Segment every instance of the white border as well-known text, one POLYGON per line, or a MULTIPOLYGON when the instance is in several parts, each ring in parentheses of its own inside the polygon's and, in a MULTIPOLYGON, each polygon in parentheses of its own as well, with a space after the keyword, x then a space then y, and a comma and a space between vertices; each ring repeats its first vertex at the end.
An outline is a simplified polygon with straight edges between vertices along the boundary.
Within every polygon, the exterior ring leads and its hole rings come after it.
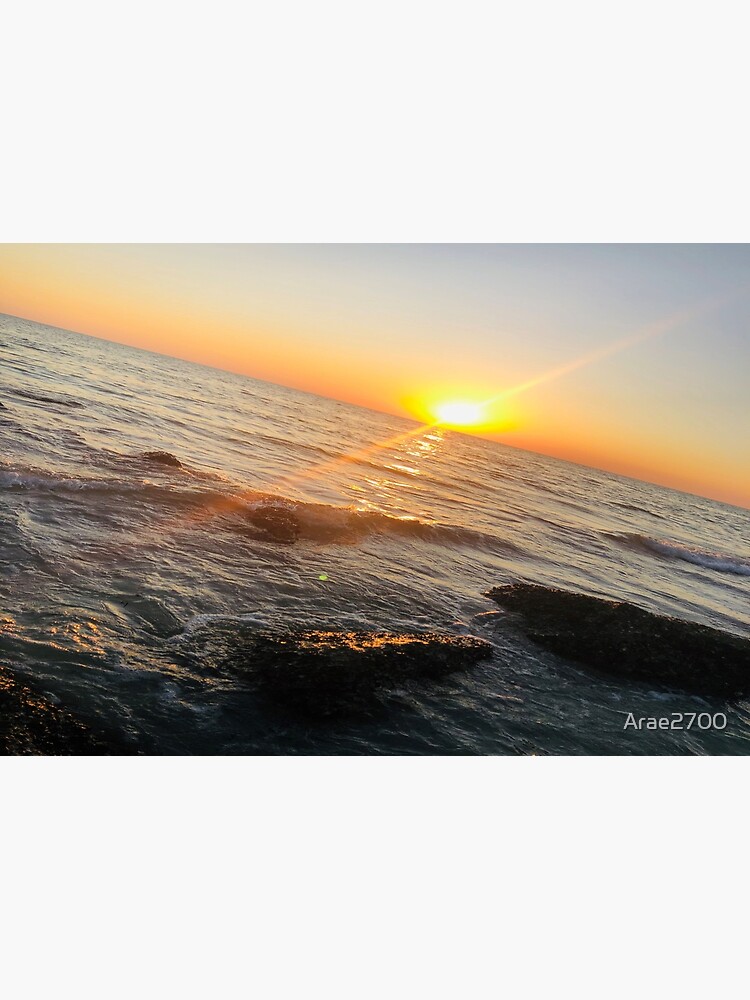
POLYGON ((737 861, 744 847, 743 760, 693 760, 557 759, 353 758, 182 759, 15 761, 4 769, 4 980, 10 997, 139 997, 399 998, 575 996, 579 998, 731 995, 744 972, 744 927, 736 905, 746 880, 737 861))
POLYGON ((687 5, 674 0, 495 2, 436 3, 419 0, 367 2, 281 0, 274 4, 148 0, 103 6, 93 0, 36 0, 4 9, 0 91, 3 95, 2 239, 9 242, 248 241, 740 241, 747 238, 749 205, 746 195, 746 36, 743 5, 725 0, 687 5))
MULTIPOLYGON (((733 241, 747 239, 745 30, 738 3, 394 3, 252 4, 36 2, 2 10, 2 240, 11 241, 733 241)), ((744 760, 308 759, 3 761, 3 977, 8 997, 327 997, 540 997, 701 996, 729 991, 745 979, 741 913, 744 890, 744 760)))

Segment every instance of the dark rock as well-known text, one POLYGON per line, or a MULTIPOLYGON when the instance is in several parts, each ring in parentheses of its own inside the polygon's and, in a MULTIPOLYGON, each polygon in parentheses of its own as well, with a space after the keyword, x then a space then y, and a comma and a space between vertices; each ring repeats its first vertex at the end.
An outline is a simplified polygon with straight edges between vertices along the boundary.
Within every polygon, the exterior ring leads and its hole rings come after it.
POLYGON ((296 542, 300 533, 300 526, 299 519, 295 513, 287 507, 276 504, 267 504, 250 510, 247 515, 247 519, 256 527, 262 530, 264 536, 278 542, 290 544, 296 542))
POLYGON ((436 679, 467 668, 491 655, 492 644, 474 637, 428 633, 393 634, 369 632, 315 631, 274 631, 230 623, 219 623, 198 640, 199 647, 192 655, 212 661, 216 668, 232 672, 272 701, 307 714, 325 716, 361 708, 370 703, 375 692, 408 682, 436 679))
POLYGON ((95 736, 89 728, 66 710, 53 703, 51 698, 37 693, 27 686, 15 680, 5 668, 0 667, 0 755, 102 755, 111 752, 102 740, 95 736))
POLYGON ((143 454, 144 459, 152 463, 174 468, 182 468, 182 463, 171 453, 164 451, 150 451, 143 454))
POLYGON ((653 614, 633 605, 590 597, 582 594, 524 584, 493 588, 488 594, 498 605, 520 616, 520 628, 532 641, 555 654, 607 675, 702 695, 734 698, 750 693, 750 641, 706 626, 653 614))

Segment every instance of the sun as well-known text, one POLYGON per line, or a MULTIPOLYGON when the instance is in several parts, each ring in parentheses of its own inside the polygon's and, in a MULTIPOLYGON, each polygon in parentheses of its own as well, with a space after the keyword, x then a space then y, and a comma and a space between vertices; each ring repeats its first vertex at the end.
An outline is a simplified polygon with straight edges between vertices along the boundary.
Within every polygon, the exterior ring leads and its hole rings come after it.
POLYGON ((451 426, 462 427, 475 426, 481 423, 483 419, 483 408, 482 404, 465 401, 452 401, 439 404, 434 409, 435 416, 440 423, 451 426))

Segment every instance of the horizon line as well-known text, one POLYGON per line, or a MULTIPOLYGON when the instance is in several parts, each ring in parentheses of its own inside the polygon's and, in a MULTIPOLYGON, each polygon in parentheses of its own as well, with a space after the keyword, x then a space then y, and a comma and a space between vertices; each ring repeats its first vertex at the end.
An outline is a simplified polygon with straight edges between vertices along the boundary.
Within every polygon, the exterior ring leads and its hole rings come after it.
MULTIPOLYGON (((316 398, 355 407, 369 412, 406 421, 417 426, 431 426, 420 420, 387 410, 381 410, 280 382, 276 382, 229 368, 223 368, 175 355, 166 354, 155 350, 130 344, 99 335, 58 326, 29 317, 25 317, 10 313, 1 312, 0 316, 32 323, 62 332, 85 337, 147 353, 159 357, 194 365, 203 368, 298 392, 316 398)), ((563 462, 584 469, 615 476, 621 479, 664 489, 686 496, 721 504, 745 512, 750 511, 750 504, 745 505, 693 492, 663 483, 656 482, 567 458, 558 454, 535 450, 512 444, 484 433, 449 427, 450 432, 473 438, 477 438, 528 454, 563 462)))

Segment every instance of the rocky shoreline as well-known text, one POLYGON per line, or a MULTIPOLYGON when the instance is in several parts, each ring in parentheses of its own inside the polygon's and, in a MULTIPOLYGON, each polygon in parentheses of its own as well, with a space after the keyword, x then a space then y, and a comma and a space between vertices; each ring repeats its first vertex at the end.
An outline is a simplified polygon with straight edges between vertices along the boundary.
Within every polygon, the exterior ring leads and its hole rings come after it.
MULTIPOLYGON (((270 628, 233 619, 215 621, 176 637, 175 658, 203 671, 240 678, 245 688, 255 692, 271 708, 320 720, 383 709, 381 696, 415 684, 424 685, 468 669, 492 656, 492 643, 474 636, 432 632, 397 633, 327 629, 270 628)), ((599 675, 657 688, 731 700, 750 694, 750 640, 709 627, 654 614, 633 605, 536 585, 516 584, 494 588, 487 595, 508 613, 502 624, 562 659, 599 675)), ((97 755, 133 753, 89 727, 54 698, 15 678, 9 666, 0 664, 0 755, 97 755)))
POLYGON ((241 677, 245 683, 269 701, 306 714, 324 716, 360 709, 372 703, 373 696, 379 691, 395 688, 404 683, 434 680, 468 668, 491 655, 492 645, 485 640, 470 636, 429 633, 389 633, 324 630, 277 631, 229 622, 195 637, 191 658, 241 677))
POLYGON ((601 599, 578 593, 526 584, 515 584, 491 589, 488 596, 512 615, 519 630, 533 642, 556 655, 607 676, 700 695, 731 699, 750 694, 750 641, 710 627, 654 614, 631 604, 601 599))
POLYGON ((55 704, 48 696, 35 692, 27 685, 18 681, 5 667, 0 666, 0 755, 103 755, 124 752, 110 747, 86 725, 66 709, 55 704))

